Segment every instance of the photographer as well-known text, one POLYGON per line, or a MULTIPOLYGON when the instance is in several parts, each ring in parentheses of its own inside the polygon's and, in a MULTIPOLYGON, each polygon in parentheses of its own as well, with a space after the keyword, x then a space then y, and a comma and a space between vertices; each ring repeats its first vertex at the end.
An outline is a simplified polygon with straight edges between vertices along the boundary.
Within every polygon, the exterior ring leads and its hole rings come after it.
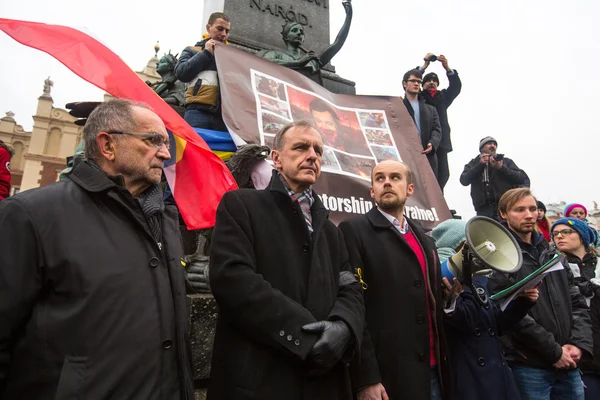
POLYGON ((510 159, 501 154, 496 154, 497 142, 493 137, 489 136, 482 139, 479 144, 480 154, 465 165, 463 173, 461 174, 460 181, 463 186, 471 185, 471 195, 474 207, 477 215, 498 219, 498 202, 504 193, 510 189, 525 186, 528 182, 527 175, 510 159))
POLYGON ((436 56, 429 52, 424 58, 424 66, 416 68, 424 74, 431 62, 439 61, 446 72, 449 85, 446 89, 437 89, 440 83, 437 73, 431 72, 424 76, 422 85, 423 89, 420 93, 419 97, 424 99, 426 104, 435 107, 438 113, 442 132, 442 138, 439 146, 436 152, 438 161, 438 181, 442 192, 449 178, 448 153, 453 150, 450 136, 451 130, 448 120, 447 109, 461 92, 462 84, 457 71, 450 68, 447 59, 444 55, 436 56))

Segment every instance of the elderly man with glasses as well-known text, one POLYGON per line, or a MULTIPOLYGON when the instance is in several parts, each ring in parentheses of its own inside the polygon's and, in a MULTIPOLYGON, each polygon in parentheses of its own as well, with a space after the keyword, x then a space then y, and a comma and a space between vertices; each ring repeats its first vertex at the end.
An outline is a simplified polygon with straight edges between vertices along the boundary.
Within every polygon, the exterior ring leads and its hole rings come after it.
POLYGON ((83 132, 86 159, 77 165, 68 180, 20 193, 0 203, 0 281, 0 399, 83 398, 156 399, 183 400, 194 399, 188 343, 188 310, 185 294, 184 271, 179 264, 183 251, 179 235, 176 209, 163 205, 160 182, 163 163, 170 158, 168 135, 162 120, 145 105, 121 100, 113 100, 100 104, 89 116, 83 132))
POLYGON ((419 97, 422 80, 422 74, 419 70, 415 69, 405 73, 402 82, 406 95, 403 101, 416 126, 418 135, 423 147, 422 154, 426 155, 435 176, 439 184, 438 171, 438 162, 436 152, 441 141, 442 137, 442 132, 439 117, 436 108, 430 105, 426 104, 424 99, 419 97))

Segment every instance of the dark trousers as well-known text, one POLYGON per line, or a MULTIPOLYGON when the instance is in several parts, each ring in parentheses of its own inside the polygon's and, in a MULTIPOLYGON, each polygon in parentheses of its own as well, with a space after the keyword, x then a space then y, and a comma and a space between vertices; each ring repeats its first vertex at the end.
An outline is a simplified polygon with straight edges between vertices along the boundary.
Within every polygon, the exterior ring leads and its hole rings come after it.
POLYGON ((496 202, 495 204, 489 205, 484 206, 476 210, 477 217, 478 216, 483 216, 496 220, 500 221, 502 219, 499 217, 498 210, 498 205, 496 202))
POLYGON ((438 179, 438 161, 437 154, 434 152, 430 152, 430 153, 426 155, 432 170, 436 178, 437 181, 438 179))
POLYGON ((600 377, 599 375, 583 373, 582 379, 584 384, 584 388, 585 400, 600 400, 600 377))
POLYGON ((443 193, 444 188, 447 183, 449 179, 450 174, 448 160, 448 151, 444 149, 439 148, 436 153, 438 162, 438 182, 443 193))
POLYGON ((186 108, 184 115, 184 120, 191 126, 195 128, 200 128, 212 130, 217 131, 228 131, 220 113, 215 113, 202 110, 194 109, 192 105, 186 108))

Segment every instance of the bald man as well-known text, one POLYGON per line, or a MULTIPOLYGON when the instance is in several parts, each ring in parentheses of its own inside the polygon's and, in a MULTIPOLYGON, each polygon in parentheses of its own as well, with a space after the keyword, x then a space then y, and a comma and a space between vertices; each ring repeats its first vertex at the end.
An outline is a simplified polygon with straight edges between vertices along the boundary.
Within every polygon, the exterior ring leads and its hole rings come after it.
POLYGON ((415 223, 403 215, 406 201, 414 192, 412 173, 407 165, 399 161, 387 160, 377 165, 372 171, 370 193, 377 205, 366 214, 342 222, 339 227, 343 231, 351 263, 366 284, 364 295, 368 332, 365 331, 359 360, 355 359, 352 364, 352 384, 359 400, 446 399, 449 393, 449 373, 444 336, 442 330, 441 283, 435 271, 440 268, 433 240, 415 223))

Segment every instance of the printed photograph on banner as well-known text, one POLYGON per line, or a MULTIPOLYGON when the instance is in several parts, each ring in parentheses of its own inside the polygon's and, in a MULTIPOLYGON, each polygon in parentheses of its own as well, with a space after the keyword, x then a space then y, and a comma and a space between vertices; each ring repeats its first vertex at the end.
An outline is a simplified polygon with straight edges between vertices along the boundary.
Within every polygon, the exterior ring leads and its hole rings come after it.
POLYGON ((286 92, 284 83, 280 81, 275 79, 255 72, 254 86, 256 90, 260 93, 283 101, 287 100, 286 92))
POLYGON ((340 171, 340 166, 335 154, 335 153, 331 148, 325 147, 324 152, 322 159, 322 171, 340 171))
POLYGON ((372 145, 371 148, 378 162, 386 160, 393 160, 402 161, 395 147, 391 146, 384 146, 372 145))
POLYGON ((270 134, 274 135, 282 129, 286 125, 292 121, 287 120, 268 112, 263 112, 259 115, 261 115, 262 125, 260 125, 262 134, 270 134))
POLYGON ((263 111, 269 111, 286 119, 290 119, 287 102, 276 100, 263 95, 258 95, 260 102, 260 106, 263 111))
POLYGON ((360 120, 362 126, 366 128, 375 128, 388 129, 388 125, 386 121, 385 114, 384 112, 359 112, 359 116, 360 120))
POLYGON ((365 133, 367 140, 370 145, 391 146, 393 145, 393 140, 391 134, 388 130, 369 129, 365 129, 365 133))
MULTIPOLYGON (((276 135, 262 135, 261 140, 261 145, 264 145, 268 147, 272 152, 273 148, 273 144, 275 136, 276 135)), ((271 159, 270 154, 268 158, 269 160, 271 159)))
POLYGON ((370 181, 371 170, 375 167, 376 163, 373 158, 361 157, 356 156, 338 151, 334 151, 336 157, 338 161, 342 171, 355 175, 360 178, 366 180, 370 181))
POLYGON ((300 89, 287 85, 289 102, 292 115, 294 121, 305 120, 312 122, 315 127, 322 137, 325 145, 337 150, 359 155, 373 157, 365 138, 358 120, 355 109, 344 109, 336 106, 318 97, 313 93, 304 91, 300 89))

